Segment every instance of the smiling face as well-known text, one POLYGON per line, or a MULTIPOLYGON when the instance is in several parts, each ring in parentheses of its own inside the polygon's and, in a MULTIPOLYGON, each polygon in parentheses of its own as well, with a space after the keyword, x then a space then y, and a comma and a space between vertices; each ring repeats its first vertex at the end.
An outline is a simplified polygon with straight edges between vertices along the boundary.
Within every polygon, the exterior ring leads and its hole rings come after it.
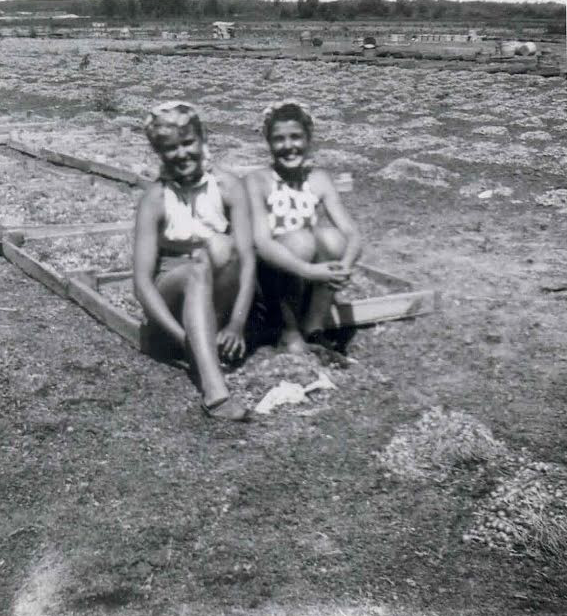
POLYGON ((275 122, 272 127, 268 138, 268 142, 275 166, 284 171, 292 171, 300 169, 306 159, 310 143, 309 137, 302 124, 298 121, 289 119, 291 120, 279 120, 275 122))
POLYGON ((204 145, 203 139, 196 130, 194 124, 190 123, 183 127, 175 127, 160 136, 155 145, 156 150, 163 162, 166 172, 174 179, 180 182, 198 180, 203 173, 204 145))

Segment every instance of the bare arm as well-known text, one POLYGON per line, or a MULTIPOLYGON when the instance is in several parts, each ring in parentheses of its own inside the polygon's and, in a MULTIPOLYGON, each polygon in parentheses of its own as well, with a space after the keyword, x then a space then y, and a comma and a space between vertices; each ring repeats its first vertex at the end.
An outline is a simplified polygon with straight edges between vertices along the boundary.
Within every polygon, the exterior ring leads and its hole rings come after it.
POLYGON ((185 331, 179 322, 175 319, 154 283, 154 274, 158 256, 158 231, 162 213, 162 191, 160 185, 153 185, 143 196, 138 206, 135 230, 134 253, 134 289, 136 297, 144 309, 148 317, 155 322, 173 338, 180 345, 185 346, 185 331))
POLYGON ((344 255, 340 262, 346 269, 350 270, 361 254, 361 240, 359 232, 354 222, 343 205, 339 194, 329 174, 325 171, 321 169, 317 169, 312 172, 310 179, 311 184, 318 194, 322 194, 325 208, 332 222, 345 238, 347 243, 344 255))
POLYGON ((221 191, 224 202, 230 207, 232 231, 234 241, 240 264, 239 281, 239 290, 231 313, 230 324, 241 331, 245 324, 252 302, 255 289, 255 280, 256 264, 253 243, 250 214, 247 196, 241 180, 232 174, 220 171, 219 176, 221 183, 221 191))

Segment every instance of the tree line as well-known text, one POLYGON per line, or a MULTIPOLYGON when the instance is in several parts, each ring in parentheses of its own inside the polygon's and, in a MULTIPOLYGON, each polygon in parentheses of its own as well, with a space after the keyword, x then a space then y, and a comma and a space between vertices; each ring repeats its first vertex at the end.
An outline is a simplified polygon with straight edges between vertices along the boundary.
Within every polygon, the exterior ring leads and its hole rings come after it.
POLYGON ((0 5, 7 12, 14 10, 65 10, 79 15, 103 17, 109 19, 136 20, 170 18, 200 18, 204 17, 270 20, 305 19, 335 21, 371 18, 384 19, 427 21, 454 21, 495 23, 505 25, 513 21, 544 21, 551 25, 562 25, 564 32, 565 22, 565 5, 556 2, 522 3, 504 3, 479 0, 467 2, 451 0, 338 0, 327 2, 316 0, 298 0, 294 1, 276 0, 267 1, 257 0, 10 0, 0 5))

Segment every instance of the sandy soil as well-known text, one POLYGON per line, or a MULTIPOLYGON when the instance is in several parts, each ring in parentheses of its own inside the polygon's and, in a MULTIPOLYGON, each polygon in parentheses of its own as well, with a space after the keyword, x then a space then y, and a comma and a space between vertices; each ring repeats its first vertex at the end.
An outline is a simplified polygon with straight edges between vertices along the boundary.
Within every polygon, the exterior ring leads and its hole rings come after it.
MULTIPOLYGON (((352 365, 346 370, 261 349, 227 379, 249 405, 282 379, 306 383, 323 368, 339 389, 316 393, 307 404, 283 407, 244 426, 210 422, 198 410, 198 394, 183 371, 142 356, 71 303, 57 297, 4 261, 0 261, 0 441, 2 501, 0 508, 0 611, 16 615, 221 615, 476 615, 563 614, 567 609, 564 476, 567 435, 565 415, 567 342, 565 252, 566 196, 563 172, 567 150, 564 81, 518 76, 487 76, 414 70, 320 69, 321 89, 313 87, 313 67, 284 62, 276 68, 280 76, 295 74, 295 93, 312 102, 321 132, 320 150, 332 170, 353 172, 356 190, 346 201, 365 234, 366 258, 386 270, 443 293, 438 314, 359 330, 349 348, 352 365), (522 521, 526 533, 505 541, 489 514, 496 503, 511 524, 522 521), (540 517, 526 518, 528 491, 540 517)), ((207 100, 218 130, 250 153, 259 135, 242 123, 257 116, 264 100, 287 92, 290 80, 254 81, 266 63, 212 61, 191 64, 184 88, 189 93, 206 67, 209 83, 221 93, 237 63, 259 97, 242 98, 238 109, 223 108, 231 99, 207 100)), ((74 91, 52 90, 47 76, 33 95, 23 84, 26 66, 35 66, 20 47, 21 69, 5 87, 23 87, 31 105, 54 95, 62 109, 73 109, 74 91)), ((6 112, 11 119, 24 111, 7 101, 6 112)), ((152 97, 145 92, 132 119, 152 97)), ((156 70, 156 88, 169 77, 156 70)), ((159 64, 175 72, 177 59, 159 64)))

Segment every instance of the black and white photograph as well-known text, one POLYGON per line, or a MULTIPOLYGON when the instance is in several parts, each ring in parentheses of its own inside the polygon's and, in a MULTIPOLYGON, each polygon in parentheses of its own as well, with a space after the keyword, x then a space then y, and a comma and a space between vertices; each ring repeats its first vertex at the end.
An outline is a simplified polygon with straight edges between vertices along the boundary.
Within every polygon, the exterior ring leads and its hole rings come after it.
POLYGON ((564 616, 567 605, 567 3, 535 0, 0 0, 0 616, 564 616))

